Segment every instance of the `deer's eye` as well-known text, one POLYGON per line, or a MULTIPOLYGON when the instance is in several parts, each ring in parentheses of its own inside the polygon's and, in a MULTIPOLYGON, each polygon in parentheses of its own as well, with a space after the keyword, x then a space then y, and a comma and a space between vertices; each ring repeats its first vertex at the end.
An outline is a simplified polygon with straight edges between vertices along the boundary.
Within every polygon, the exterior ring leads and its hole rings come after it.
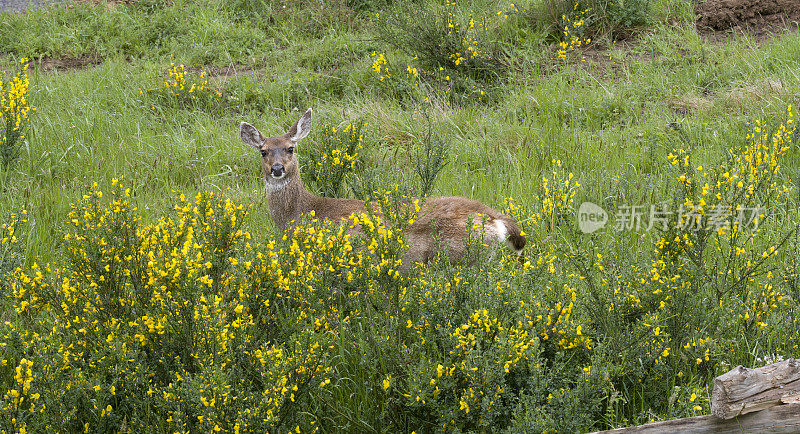
POLYGON ((289 153, 292 154, 294 151, 294 147, 289 147, 285 150, 289 153))
POLYGON ((265 150, 260 150, 260 152, 262 156, 266 156, 267 155, 267 151, 265 150))

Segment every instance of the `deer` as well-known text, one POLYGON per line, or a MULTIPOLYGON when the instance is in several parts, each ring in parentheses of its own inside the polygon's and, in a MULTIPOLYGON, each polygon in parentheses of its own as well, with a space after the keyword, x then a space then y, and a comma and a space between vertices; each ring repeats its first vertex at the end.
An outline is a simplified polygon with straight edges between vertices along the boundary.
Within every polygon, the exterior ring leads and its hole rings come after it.
MULTIPOLYGON (((305 188, 301 178, 296 145, 311 132, 313 109, 309 108, 285 134, 266 138, 255 126, 245 122, 240 123, 240 137, 243 142, 259 151, 261 155, 262 180, 265 184, 268 207, 272 220, 282 232, 292 231, 302 217, 313 215, 316 219, 346 222, 353 214, 367 213, 367 203, 357 199, 324 197, 313 194, 305 188)), ((458 196, 445 197, 430 197, 424 200, 413 223, 406 228, 404 235, 408 249, 403 256, 401 268, 405 270, 418 263, 424 264, 443 251, 447 252, 451 264, 457 264, 466 253, 470 222, 481 221, 485 245, 498 246, 505 243, 521 257, 527 240, 516 222, 511 218, 476 200, 458 196)))

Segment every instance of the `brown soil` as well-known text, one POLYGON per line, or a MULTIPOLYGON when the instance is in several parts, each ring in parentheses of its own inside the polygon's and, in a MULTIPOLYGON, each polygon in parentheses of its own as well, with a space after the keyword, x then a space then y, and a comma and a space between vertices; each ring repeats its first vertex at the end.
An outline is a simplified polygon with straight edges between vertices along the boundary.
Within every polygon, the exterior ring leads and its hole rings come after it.
POLYGON ((51 58, 46 57, 34 62, 36 67, 46 71, 53 71, 76 70, 84 69, 95 66, 102 63, 103 59, 95 56, 85 55, 77 58, 73 57, 51 58))
POLYGON ((797 28, 800 21, 800 0, 708 0, 695 6, 695 11, 698 17, 697 28, 704 30, 725 30, 734 28, 758 32, 787 28, 797 28))
POLYGON ((73 0, 65 2, 67 7, 71 7, 75 4, 82 3, 86 3, 96 5, 101 5, 105 4, 107 9, 112 9, 112 8, 122 4, 132 4, 135 2, 132 0, 73 0))
POLYGON ((689 94, 679 97, 672 98, 666 101, 670 108, 679 113, 684 114, 699 112, 705 112, 714 106, 713 102, 711 99, 693 94, 689 94))
POLYGON ((216 77, 231 77, 244 72, 249 72, 254 68, 244 65, 240 64, 236 64, 236 65, 220 67, 212 66, 208 66, 193 68, 189 68, 197 72, 205 70, 208 76, 213 78, 216 77))

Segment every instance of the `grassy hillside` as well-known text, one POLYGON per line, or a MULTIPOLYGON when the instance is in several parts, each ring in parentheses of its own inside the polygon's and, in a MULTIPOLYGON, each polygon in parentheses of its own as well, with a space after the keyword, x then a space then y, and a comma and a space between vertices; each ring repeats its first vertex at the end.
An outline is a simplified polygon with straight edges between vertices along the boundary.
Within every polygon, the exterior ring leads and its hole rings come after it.
POLYGON ((735 365, 756 366, 797 355, 800 342, 797 215, 800 164, 794 114, 800 95, 800 32, 795 28, 756 32, 698 32, 690 0, 458 2, 355 0, 349 2, 136 0, 122 3, 77 3, 17 14, 0 14, 0 44, 4 119, 9 119, 0 170, 0 266, 3 314, 0 423, 6 431, 206 431, 216 428, 228 431, 585 431, 709 413, 711 379, 735 365), (309 106, 315 113, 313 132, 298 146, 305 183, 315 192, 377 200, 392 219, 357 241, 333 226, 306 225, 291 238, 276 232, 267 212, 258 154, 239 140, 238 123, 248 121, 267 134, 281 135, 309 106), (433 182, 431 194, 474 197, 518 219, 529 240, 523 262, 508 251, 490 258, 475 248, 477 266, 450 265, 443 259, 401 274, 402 230, 414 216, 402 204, 427 192, 420 168, 438 169, 437 155, 447 162, 433 182), (606 227, 590 235, 578 230, 579 206, 588 200, 611 215, 606 227), (24 106, 31 107, 17 128, 8 102, 27 77, 24 106), (630 206, 641 206, 641 228, 614 229, 630 206), (667 227, 648 228, 652 209, 670 217, 667 227), (677 220, 692 211, 706 223, 698 228, 677 220), (333 164, 343 154, 352 164, 333 164))

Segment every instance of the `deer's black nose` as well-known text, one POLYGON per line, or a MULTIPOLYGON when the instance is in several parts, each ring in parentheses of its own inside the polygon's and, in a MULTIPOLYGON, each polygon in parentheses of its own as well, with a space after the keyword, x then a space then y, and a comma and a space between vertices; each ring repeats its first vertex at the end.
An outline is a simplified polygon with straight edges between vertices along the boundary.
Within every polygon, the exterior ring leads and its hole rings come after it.
POLYGON ((285 168, 282 164, 276 163, 271 166, 271 175, 274 177, 280 177, 284 175, 285 173, 285 168))

